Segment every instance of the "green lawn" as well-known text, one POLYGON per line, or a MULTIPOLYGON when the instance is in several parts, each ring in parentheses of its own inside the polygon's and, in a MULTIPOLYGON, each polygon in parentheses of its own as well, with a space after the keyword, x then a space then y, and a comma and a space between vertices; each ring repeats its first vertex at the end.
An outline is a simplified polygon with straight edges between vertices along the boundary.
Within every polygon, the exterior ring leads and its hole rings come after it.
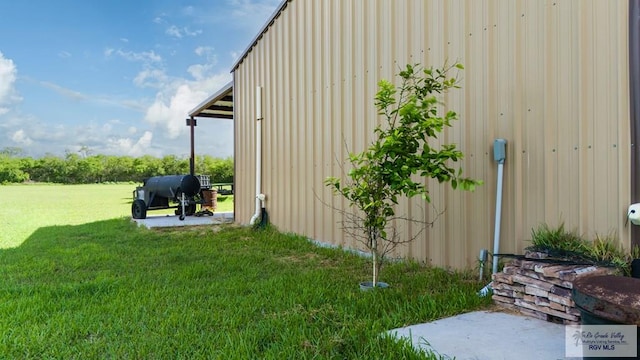
MULTIPOLYGON (((39 184, 25 185, 0 185, 0 197, 3 205, 0 209, 0 248, 14 247, 20 244, 37 229, 44 226, 63 225, 76 225, 101 220, 131 216, 131 210, 132 192, 138 184, 111 184, 65 185, 39 184)), ((233 196, 219 196, 218 201, 217 212, 233 211, 233 196)), ((173 209, 149 211, 149 216, 167 214, 173 214, 173 209)))
MULTIPOLYGON (((485 284, 476 282, 473 275, 425 267, 414 263, 395 263, 383 268, 382 279, 392 284, 391 288, 368 292, 361 292, 356 283, 369 278, 369 265, 366 259, 341 250, 317 247, 303 238, 270 230, 260 231, 230 225, 152 230, 136 226, 128 218, 128 198, 122 195, 118 200, 126 209, 112 219, 92 220, 80 217, 55 217, 59 223, 35 227, 24 240, 0 251, 0 358, 15 359, 397 359, 431 358, 413 351, 406 344, 379 335, 389 329, 427 321, 489 306, 490 298, 479 298, 475 292, 485 284)), ((67 197, 58 194, 58 207, 69 208, 65 199, 76 197, 67 193, 67 197)), ((51 186, 60 193, 77 188, 51 186)), ((106 189, 92 184, 86 191, 106 189)))

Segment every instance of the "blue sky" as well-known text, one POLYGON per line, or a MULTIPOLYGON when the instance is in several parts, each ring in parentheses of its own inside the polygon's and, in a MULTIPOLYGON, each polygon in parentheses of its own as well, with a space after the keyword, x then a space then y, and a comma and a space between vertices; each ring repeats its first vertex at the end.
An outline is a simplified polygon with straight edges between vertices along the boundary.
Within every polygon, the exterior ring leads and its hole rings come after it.
MULTIPOLYGON (((37 157, 49 153, 61 156, 87 146, 93 154, 140 156, 144 155, 163 156, 169 154, 187 156, 189 152, 189 135, 185 120, 188 112, 231 80, 231 67, 279 4, 281 0, 119 0, 97 1, 75 0, 26 0, 22 1, 0 1, 0 148, 20 147, 26 155, 37 157)), ((222 157, 233 156, 232 120, 200 119, 196 131, 196 153, 222 157)))

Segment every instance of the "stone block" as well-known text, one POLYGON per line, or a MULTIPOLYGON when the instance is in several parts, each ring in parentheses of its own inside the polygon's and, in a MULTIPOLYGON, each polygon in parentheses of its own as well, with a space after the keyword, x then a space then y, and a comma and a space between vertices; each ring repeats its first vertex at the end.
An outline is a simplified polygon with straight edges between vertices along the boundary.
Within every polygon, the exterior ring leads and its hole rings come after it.
POLYGON ((520 285, 518 284, 514 285, 510 285, 505 283, 495 283, 491 285, 493 289, 507 290, 511 290, 515 292, 524 292, 524 285, 520 285))
POLYGON ((539 263, 535 261, 527 260, 522 260, 521 263, 520 267, 523 269, 530 270, 534 270, 535 266, 539 263))
POLYGON ((519 311, 520 308, 516 306, 512 303, 499 302, 495 302, 495 305, 501 308, 515 311, 519 311))
POLYGON ((560 272, 560 280, 573 281, 579 277, 587 276, 602 275, 614 275, 619 273, 618 269, 613 268, 590 266, 579 266, 571 271, 564 271, 560 272))
POLYGON ((578 321, 579 319, 577 316, 569 314, 568 313, 555 310, 549 307, 544 307, 533 304, 523 301, 517 298, 514 303, 517 306, 521 306, 528 309, 538 311, 550 315, 564 319, 572 321, 578 321))
POLYGON ((524 258, 533 259, 544 259, 548 258, 549 255, 545 253, 541 252, 526 250, 524 256, 526 257, 524 258))
POLYGON ((494 295, 497 295, 506 297, 515 298, 513 290, 498 289, 494 287, 493 290, 494 295))
POLYGON ((555 278, 559 278, 559 273, 562 271, 566 270, 567 266, 565 265, 549 265, 551 266, 547 266, 542 269, 542 274, 546 277, 555 278))
POLYGON ((534 286, 528 285, 526 285, 525 288, 525 294, 533 295, 537 296, 548 297, 549 293, 549 292, 534 286))
POLYGON ((544 313, 537 311, 525 308, 520 307, 519 309, 518 307, 519 312, 523 314, 524 315, 539 319, 541 320, 548 321, 548 315, 544 313))
POLYGON ((495 302, 511 304, 515 302, 515 299, 510 297, 503 296, 494 294, 493 296, 492 294, 492 298, 495 302))
POLYGON ((543 275, 532 270, 520 269, 518 269, 516 273, 520 275, 529 277, 535 279, 541 280, 545 280, 544 276, 543 275))
POLYGON ((519 268, 518 266, 508 265, 503 267, 503 271, 502 271, 504 274, 513 275, 516 273, 519 268))
POLYGON ((547 298, 551 301, 564 305, 568 307, 574 307, 575 305, 574 301, 569 297, 559 296, 555 294, 549 293, 547 298))
POLYGON ((549 292, 556 295, 566 297, 571 297, 571 290, 560 286, 554 285, 550 290, 549 292))
POLYGON ((555 310, 566 312, 567 308, 566 306, 554 301, 549 301, 549 307, 555 310))
POLYGON ((500 272, 492 275, 492 280, 495 282, 497 282, 509 284, 513 284, 512 275, 511 275, 504 273, 500 272))
POLYGON ((535 305, 541 306, 548 307, 550 306, 550 302, 547 297, 542 297, 536 296, 534 301, 535 305))
POLYGON ((545 281, 532 278, 527 276, 521 275, 514 275, 512 279, 513 279, 514 283, 524 284, 523 285, 536 287, 540 289, 544 290, 548 292, 553 286, 554 285, 550 283, 545 281))

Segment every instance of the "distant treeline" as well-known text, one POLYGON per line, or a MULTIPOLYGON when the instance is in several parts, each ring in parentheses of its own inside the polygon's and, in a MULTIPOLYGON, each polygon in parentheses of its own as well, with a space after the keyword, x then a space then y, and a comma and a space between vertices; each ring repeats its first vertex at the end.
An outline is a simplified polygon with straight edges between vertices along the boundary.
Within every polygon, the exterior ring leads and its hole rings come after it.
MULTIPOLYGON (((39 158, 21 156, 20 152, 13 148, 7 148, 0 151, 0 184, 19 183, 30 181, 69 184, 99 183, 108 182, 140 182, 145 178, 162 175, 189 174, 189 158, 181 158, 173 155, 169 155, 159 158, 147 155, 140 157, 100 155, 86 155, 86 153, 68 153, 63 157, 48 154, 39 158)), ((211 175, 211 183, 233 183, 233 158, 224 159, 216 158, 206 155, 196 156, 195 170, 197 174, 211 175)))

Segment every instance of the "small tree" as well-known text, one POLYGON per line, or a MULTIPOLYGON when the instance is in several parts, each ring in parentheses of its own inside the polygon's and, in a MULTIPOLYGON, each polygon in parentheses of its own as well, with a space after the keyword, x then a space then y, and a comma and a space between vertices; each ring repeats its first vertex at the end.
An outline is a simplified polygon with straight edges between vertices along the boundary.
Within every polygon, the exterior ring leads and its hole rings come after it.
POLYGON ((371 254, 373 263, 373 287, 378 283, 378 274, 385 255, 399 244, 413 240, 401 240, 395 228, 389 224, 395 217, 395 207, 400 196, 414 197, 419 194, 430 203, 429 191, 423 182, 424 177, 435 179, 440 183, 449 182, 454 189, 459 188, 472 191, 481 181, 462 177, 461 169, 456 170, 448 164, 464 157, 454 144, 443 145, 438 149, 429 144, 429 138, 435 138, 446 127, 450 127, 452 121, 457 119, 457 113, 450 111, 440 116, 442 104, 436 96, 452 88, 458 88, 457 79, 447 75, 453 69, 464 69, 460 63, 451 66, 423 69, 416 65, 409 65, 399 73, 402 82, 397 88, 385 79, 379 82, 375 102, 378 113, 385 120, 374 129, 375 139, 364 152, 348 155, 351 168, 344 183, 339 177, 328 177, 324 183, 346 199, 351 207, 360 212, 348 215, 350 233, 363 241, 371 254), (417 173, 423 178, 416 182, 412 177, 417 173))

